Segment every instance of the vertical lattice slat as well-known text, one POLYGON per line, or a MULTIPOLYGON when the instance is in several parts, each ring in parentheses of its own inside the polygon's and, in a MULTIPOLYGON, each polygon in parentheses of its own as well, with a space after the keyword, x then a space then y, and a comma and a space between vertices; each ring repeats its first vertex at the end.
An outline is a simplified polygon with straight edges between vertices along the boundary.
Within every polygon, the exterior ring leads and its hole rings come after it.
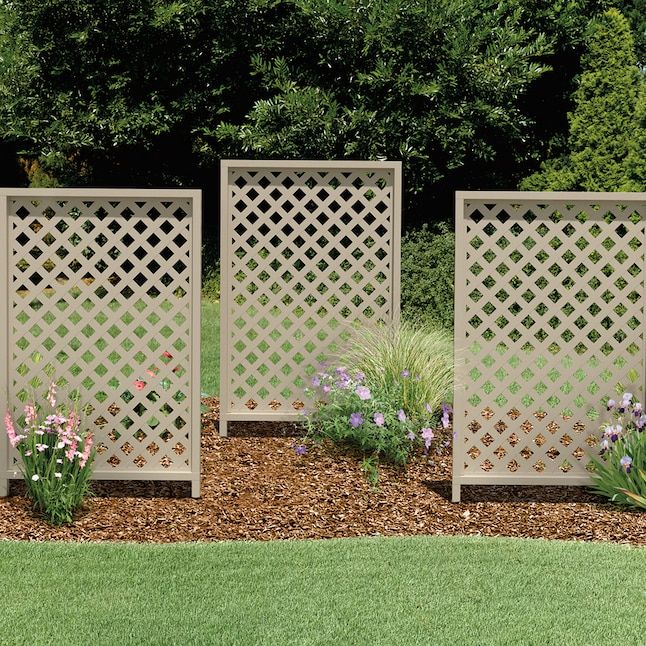
POLYGON ((222 267, 221 434, 226 434, 226 420, 290 418, 297 415, 307 377, 316 370, 318 362, 336 351, 351 322, 389 320, 399 314, 399 258, 394 259, 394 252, 399 252, 400 164, 384 162, 253 162, 226 161, 222 163, 222 267))
MULTIPOLYGON (((454 467, 454 499, 459 499, 460 484, 588 484, 588 465, 596 443, 603 396, 612 396, 617 382, 626 383, 629 371, 636 370, 644 377, 644 222, 646 210, 644 194, 485 193, 458 193, 456 213, 456 350, 464 360, 456 371, 454 467)), ((643 380, 631 388, 642 396, 643 380)))
MULTIPOLYGON (((89 191, 64 190, 7 192, 9 304, 11 314, 7 342, 9 403, 18 408, 21 393, 32 391, 32 380, 43 376, 48 367, 67 393, 78 390, 86 410, 86 424, 98 438, 94 477, 116 479, 175 479, 192 481, 194 495, 199 495, 199 453, 200 431, 199 404, 199 353, 200 197, 197 191, 89 191)), ((10 456, 9 474, 16 478, 15 456, 10 456)))

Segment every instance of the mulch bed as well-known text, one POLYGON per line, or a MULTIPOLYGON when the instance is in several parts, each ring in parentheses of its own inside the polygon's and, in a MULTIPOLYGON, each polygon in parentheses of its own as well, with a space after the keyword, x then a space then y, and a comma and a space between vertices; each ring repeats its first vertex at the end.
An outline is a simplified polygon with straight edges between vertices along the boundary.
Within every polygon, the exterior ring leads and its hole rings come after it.
POLYGON ((382 467, 379 489, 372 488, 366 481, 357 459, 319 447, 300 457, 292 450, 300 431, 291 423, 230 423, 230 438, 219 438, 217 428, 218 399, 206 399, 209 412, 203 414, 202 445, 202 499, 190 499, 190 485, 178 482, 94 482, 96 497, 91 498, 73 525, 55 529, 32 514, 21 482, 12 483, 10 498, 0 498, 0 539, 43 540, 170 542, 185 541, 304 539, 378 535, 483 535, 614 542, 646 546, 646 512, 621 510, 579 487, 462 487, 462 503, 451 504, 451 452, 433 456, 434 463, 417 459, 404 470, 382 467))

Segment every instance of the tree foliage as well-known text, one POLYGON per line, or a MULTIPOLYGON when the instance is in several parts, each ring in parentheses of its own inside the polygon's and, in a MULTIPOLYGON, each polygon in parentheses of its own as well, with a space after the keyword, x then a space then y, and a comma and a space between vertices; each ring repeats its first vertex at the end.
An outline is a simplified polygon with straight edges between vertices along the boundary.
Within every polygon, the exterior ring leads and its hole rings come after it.
POLYGON ((314 54, 298 62, 285 55, 272 59, 258 55, 252 59, 253 71, 261 79, 267 96, 257 101, 242 124, 221 124, 213 135, 244 154, 263 157, 382 158, 404 160, 407 190, 416 194, 445 177, 451 169, 494 161, 502 147, 515 147, 532 127, 519 107, 519 97, 547 69, 537 60, 548 52, 549 45, 545 36, 524 25, 522 7, 516 2, 448 1, 434 3, 385 0, 348 2, 316 0, 300 0, 294 3, 308 20, 307 46, 314 54))
MULTIPOLYGON (((218 162, 223 157, 386 158, 404 160, 407 222, 449 218, 455 188, 512 188, 550 148, 556 150, 568 123, 553 116, 567 111, 574 73, 578 73, 584 28, 589 16, 608 6, 609 0, 390 0, 93 0, 0 0, 0 139, 23 151, 34 184, 172 185, 204 186, 207 211, 216 203, 218 162)), ((624 1, 635 21, 641 20, 640 0, 624 1)))
POLYGON ((180 2, 108 0, 99 3, 88 0, 51 0, 35 3, 30 0, 15 0, 5 4, 0 54, 0 120, 3 137, 20 140, 26 152, 42 156, 45 167, 64 182, 83 183, 184 182, 196 168, 198 159, 193 153, 193 131, 197 125, 220 118, 240 104, 235 88, 249 75, 246 62, 236 57, 254 22, 246 18, 245 5, 234 0, 180 2))
POLYGON ((541 171, 527 178, 520 187, 530 190, 587 190, 591 191, 642 190, 646 187, 646 149, 645 142, 646 114, 644 109, 645 91, 644 79, 638 68, 631 31, 628 22, 618 10, 611 9, 591 21, 587 33, 587 47, 583 59, 583 67, 574 96, 575 109, 568 115, 569 125, 568 154, 541 164, 541 171))

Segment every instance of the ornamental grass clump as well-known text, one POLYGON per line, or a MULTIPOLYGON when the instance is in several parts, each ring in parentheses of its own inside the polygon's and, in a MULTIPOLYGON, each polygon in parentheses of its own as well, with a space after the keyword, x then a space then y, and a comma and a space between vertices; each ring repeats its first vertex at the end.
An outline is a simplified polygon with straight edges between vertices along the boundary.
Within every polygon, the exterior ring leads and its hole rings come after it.
POLYGON ((402 404, 408 415, 421 418, 425 416, 429 407, 433 411, 439 411, 443 403, 452 399, 454 364, 452 339, 445 331, 429 326, 416 326, 406 321, 395 324, 381 324, 371 327, 362 327, 355 330, 341 359, 343 364, 350 372, 365 374, 365 380, 381 391, 401 390, 402 404))
POLYGON ((603 425, 602 432, 600 459, 594 459, 593 485, 594 491, 609 498, 618 504, 646 509, 646 430, 646 414, 641 403, 635 400, 632 393, 624 392, 618 402, 610 398, 607 402, 607 410, 613 415, 614 423, 603 425))
POLYGON ((80 431, 81 419, 77 408, 57 403, 56 383, 52 381, 47 392, 46 403, 38 404, 35 397, 24 406, 23 414, 16 418, 8 410, 5 415, 5 428, 11 445, 19 453, 22 463, 20 467, 24 477, 28 496, 32 501, 34 510, 40 513, 49 522, 55 525, 70 523, 89 491, 89 484, 95 452, 93 447, 94 439, 92 433, 80 431))

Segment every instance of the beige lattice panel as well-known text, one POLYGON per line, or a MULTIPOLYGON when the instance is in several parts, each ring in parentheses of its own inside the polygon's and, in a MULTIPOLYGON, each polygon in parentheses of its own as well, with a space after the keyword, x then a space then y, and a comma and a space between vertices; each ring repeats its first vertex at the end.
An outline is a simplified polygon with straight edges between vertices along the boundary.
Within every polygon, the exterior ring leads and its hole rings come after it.
MULTIPOLYGON (((94 476, 103 479, 190 480, 195 497, 199 494, 200 420, 199 405, 200 191, 87 191, 61 189, 46 191, 12 191, 2 196, 8 234, 4 259, 7 309, 5 383, 8 388, 9 405, 18 408, 20 393, 31 392, 32 379, 44 378, 49 368, 58 381, 62 395, 79 392, 87 426, 95 433, 97 448, 94 476)), ((8 477, 20 477, 14 455, 8 454, 8 477)))
POLYGON ((222 222, 221 395, 220 432, 225 436, 227 420, 293 419, 302 406, 303 391, 319 362, 335 353, 353 321, 389 321, 399 313, 399 273, 401 174, 400 162, 254 162, 228 161, 222 162, 222 222))
MULTIPOLYGON (((453 499, 459 500, 461 484, 587 484, 590 455, 597 452, 597 433, 603 408, 602 399, 614 395, 616 383, 628 383, 628 372, 635 370, 644 377, 644 222, 646 206, 645 194, 488 193, 458 193, 456 200, 456 351, 462 358, 456 373, 453 499)), ((630 387, 641 398, 643 394, 643 379, 630 387)))

